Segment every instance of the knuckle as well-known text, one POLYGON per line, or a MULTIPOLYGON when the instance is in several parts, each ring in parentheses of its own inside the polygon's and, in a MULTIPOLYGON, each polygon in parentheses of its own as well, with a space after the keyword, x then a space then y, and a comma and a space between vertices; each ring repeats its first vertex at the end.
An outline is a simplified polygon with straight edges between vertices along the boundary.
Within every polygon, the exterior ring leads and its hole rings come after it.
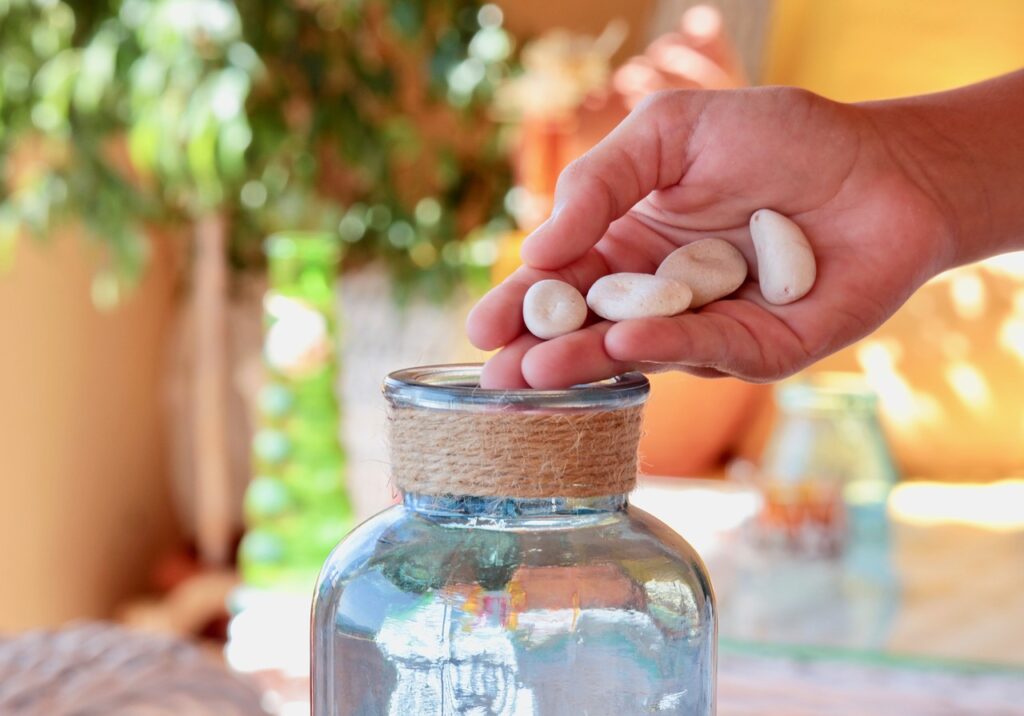
POLYGON ((558 185, 576 183, 587 175, 590 162, 587 155, 585 154, 574 160, 564 168, 559 176, 558 185))
POLYGON ((809 90, 799 87, 785 86, 773 88, 774 96, 774 100, 781 106, 786 108, 790 111, 808 110, 825 102, 822 97, 809 90))

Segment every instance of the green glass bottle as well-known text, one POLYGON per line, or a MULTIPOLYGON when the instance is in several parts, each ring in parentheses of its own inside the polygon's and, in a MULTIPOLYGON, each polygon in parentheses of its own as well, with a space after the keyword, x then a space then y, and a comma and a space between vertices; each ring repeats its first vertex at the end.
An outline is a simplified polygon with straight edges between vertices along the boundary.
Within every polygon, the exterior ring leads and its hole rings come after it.
POLYGON ((295 590, 311 590, 326 556, 353 525, 353 512, 344 481, 345 458, 339 442, 339 409, 335 391, 337 375, 337 326, 334 307, 334 286, 339 260, 339 244, 334 236, 327 233, 288 232, 272 235, 266 242, 270 286, 264 300, 264 360, 267 378, 258 398, 259 422, 253 441, 253 478, 244 498, 247 531, 240 548, 239 559, 243 580, 250 587, 295 590))

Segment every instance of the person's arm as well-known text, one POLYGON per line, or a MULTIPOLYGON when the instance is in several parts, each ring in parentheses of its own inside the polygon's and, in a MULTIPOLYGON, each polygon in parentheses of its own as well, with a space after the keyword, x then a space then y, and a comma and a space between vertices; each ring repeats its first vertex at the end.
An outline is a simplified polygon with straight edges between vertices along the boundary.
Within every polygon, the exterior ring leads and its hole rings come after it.
POLYGON ((985 82, 946 92, 861 105, 866 114, 871 117, 890 150, 906 166, 908 174, 934 194, 947 213, 952 230, 955 252, 952 258, 953 265, 962 265, 991 255, 1024 248, 1024 70, 985 82))
POLYGON ((986 83, 937 95, 861 105, 843 105, 793 88, 666 92, 650 98, 587 154, 568 167, 559 180, 553 216, 526 240, 522 254, 527 265, 483 298, 466 325, 470 339, 483 350, 505 347, 487 364, 481 382, 488 387, 559 387, 606 377, 630 369, 657 370, 678 369, 702 375, 734 375, 754 381, 778 380, 873 331, 926 280, 951 266, 1024 246, 1024 131, 1024 71, 986 83), (546 343, 524 333, 520 307, 527 287, 541 278, 558 277, 585 291, 602 274, 624 271, 651 272, 677 246, 707 236, 725 237, 744 253, 752 270, 751 280, 736 296, 675 317, 596 323, 546 343), (794 218, 810 239, 818 262, 818 282, 805 298, 783 307, 766 304, 756 287, 756 263, 747 226, 751 213, 767 207, 794 218))

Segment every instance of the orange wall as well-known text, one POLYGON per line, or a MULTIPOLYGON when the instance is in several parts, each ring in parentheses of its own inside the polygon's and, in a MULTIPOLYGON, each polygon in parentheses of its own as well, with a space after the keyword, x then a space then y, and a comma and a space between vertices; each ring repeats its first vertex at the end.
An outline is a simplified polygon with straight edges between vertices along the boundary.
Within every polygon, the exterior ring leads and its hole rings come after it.
POLYGON ((144 587, 150 562, 174 537, 161 439, 159 382, 165 329, 172 305, 173 282, 166 252, 157 252, 152 269, 137 292, 115 310, 99 313, 90 302, 90 284, 96 265, 94 246, 68 235, 43 247, 27 240, 18 247, 12 268, 0 274, 0 631, 61 622, 73 618, 105 615, 125 596, 144 587))

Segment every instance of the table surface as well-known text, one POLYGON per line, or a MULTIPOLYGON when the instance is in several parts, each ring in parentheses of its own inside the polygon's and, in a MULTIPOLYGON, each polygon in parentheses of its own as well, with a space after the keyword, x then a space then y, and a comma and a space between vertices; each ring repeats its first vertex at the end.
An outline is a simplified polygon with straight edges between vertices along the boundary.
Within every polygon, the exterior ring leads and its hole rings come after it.
POLYGON ((832 657, 879 665, 948 666, 955 670, 980 667, 1014 672, 1024 665, 1024 481, 981 487, 911 483, 897 488, 889 499, 888 526, 882 538, 855 546, 839 558, 800 559, 765 553, 752 545, 747 526, 758 510, 759 498, 753 489, 721 481, 668 478, 645 478, 631 501, 673 527, 697 548, 709 566, 718 601, 723 653, 792 655, 811 658, 832 657))

